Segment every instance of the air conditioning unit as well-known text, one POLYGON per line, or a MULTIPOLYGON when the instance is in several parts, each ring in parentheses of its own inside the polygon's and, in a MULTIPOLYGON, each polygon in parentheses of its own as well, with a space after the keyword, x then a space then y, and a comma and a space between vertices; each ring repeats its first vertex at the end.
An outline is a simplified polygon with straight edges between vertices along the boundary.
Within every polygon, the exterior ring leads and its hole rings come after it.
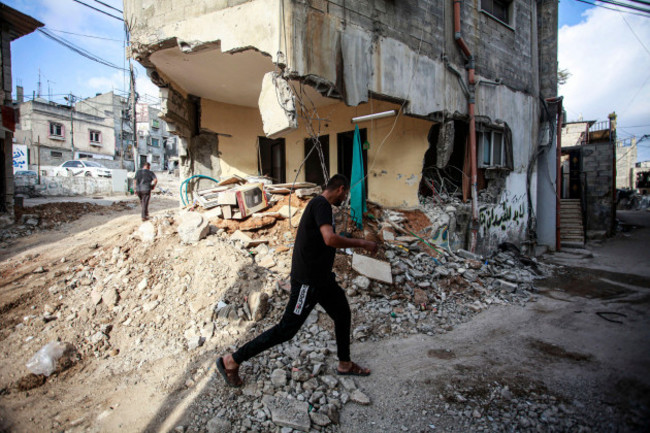
POLYGON ((139 132, 138 130, 138 135, 139 137, 143 137, 145 136, 145 132, 141 130, 139 132))

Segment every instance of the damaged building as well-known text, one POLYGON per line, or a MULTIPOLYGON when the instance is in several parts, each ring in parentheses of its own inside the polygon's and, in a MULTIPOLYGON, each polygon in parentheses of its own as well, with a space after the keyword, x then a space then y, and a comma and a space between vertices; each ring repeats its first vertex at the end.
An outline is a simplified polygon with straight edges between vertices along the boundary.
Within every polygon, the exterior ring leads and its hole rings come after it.
POLYGON ((505 241, 530 247, 540 244, 556 248, 557 121, 561 119, 557 94, 557 1, 544 0, 402 1, 251 0, 247 1, 169 0, 124 0, 124 16, 131 35, 130 55, 144 66, 153 82, 161 88, 162 116, 178 139, 182 180, 198 174, 216 178, 265 175, 276 183, 307 182, 321 183, 336 172, 350 176, 355 125, 360 128, 368 200, 387 207, 410 207, 427 204, 451 216, 450 238, 454 246, 487 252, 505 241))

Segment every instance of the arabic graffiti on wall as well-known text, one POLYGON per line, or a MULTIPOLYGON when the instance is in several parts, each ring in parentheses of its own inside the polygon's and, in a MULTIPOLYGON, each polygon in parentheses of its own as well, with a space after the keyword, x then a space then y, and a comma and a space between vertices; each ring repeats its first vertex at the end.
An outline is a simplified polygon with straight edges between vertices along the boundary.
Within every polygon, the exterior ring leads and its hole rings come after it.
POLYGON ((525 195, 516 195, 518 196, 507 197, 499 204, 495 206, 484 206, 479 209, 479 222, 480 228, 486 231, 497 229, 506 231, 509 225, 517 225, 525 222, 526 216, 525 195))
POLYGON ((27 149, 27 145, 19 145, 13 144, 13 171, 15 172, 21 170, 27 170, 28 168, 27 149))

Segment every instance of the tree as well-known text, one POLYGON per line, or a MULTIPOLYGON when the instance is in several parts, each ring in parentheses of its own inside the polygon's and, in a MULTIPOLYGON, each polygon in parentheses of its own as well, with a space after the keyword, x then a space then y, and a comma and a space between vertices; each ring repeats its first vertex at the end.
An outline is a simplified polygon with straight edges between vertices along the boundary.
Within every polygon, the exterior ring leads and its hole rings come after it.
POLYGON ((572 75, 569 71, 570 70, 566 69, 558 68, 557 78, 558 82, 558 85, 564 85, 572 75))

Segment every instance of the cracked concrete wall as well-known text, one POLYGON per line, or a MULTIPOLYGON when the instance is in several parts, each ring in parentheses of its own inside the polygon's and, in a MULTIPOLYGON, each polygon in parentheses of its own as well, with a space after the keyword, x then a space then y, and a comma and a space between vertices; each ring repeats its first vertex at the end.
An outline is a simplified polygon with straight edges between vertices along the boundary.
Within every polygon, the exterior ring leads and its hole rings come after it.
POLYGON ((492 122, 501 121, 507 123, 512 132, 513 158, 513 171, 509 172, 505 178, 505 185, 496 204, 486 204, 479 207, 479 240, 481 251, 486 252, 493 250, 502 242, 512 242, 519 245, 526 240, 526 232, 529 212, 536 214, 537 204, 536 188, 537 168, 532 171, 530 197, 533 210, 528 207, 527 171, 536 148, 539 128, 540 107, 536 97, 522 92, 484 85, 477 90, 477 113, 490 113, 492 122))
POLYGON ((286 52, 286 48, 281 45, 285 39, 282 31, 281 0, 256 0, 252 1, 224 0, 124 0, 124 14, 131 33, 134 56, 146 64, 148 55, 162 47, 169 47, 178 44, 181 49, 190 51, 199 48, 203 45, 219 41, 222 52, 252 47, 271 56, 276 62, 278 51, 286 52))

